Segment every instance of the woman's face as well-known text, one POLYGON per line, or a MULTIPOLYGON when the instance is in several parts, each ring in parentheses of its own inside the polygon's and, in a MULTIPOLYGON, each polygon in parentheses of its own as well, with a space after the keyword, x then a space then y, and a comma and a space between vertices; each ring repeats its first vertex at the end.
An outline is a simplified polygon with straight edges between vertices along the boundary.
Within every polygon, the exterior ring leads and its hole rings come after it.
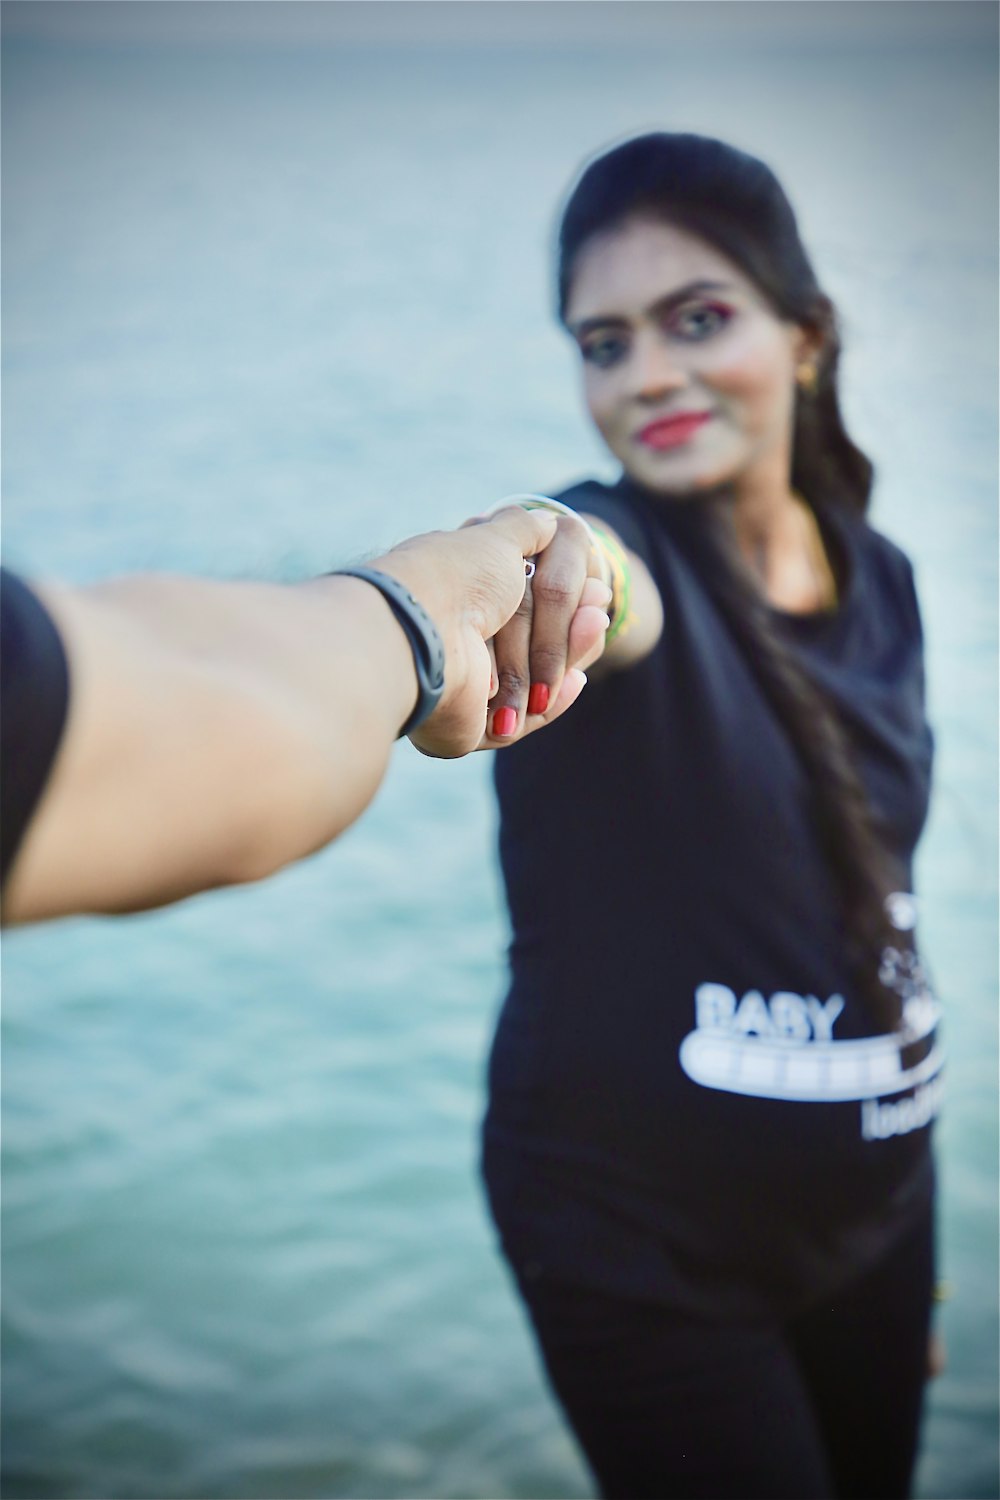
POLYGON ((748 276, 709 243, 678 227, 638 218, 586 242, 576 261, 565 318, 582 354, 586 403, 599 431, 628 474, 647 489, 667 495, 710 489, 724 484, 789 483, 796 367, 814 351, 815 338, 803 329, 780 319, 748 276))

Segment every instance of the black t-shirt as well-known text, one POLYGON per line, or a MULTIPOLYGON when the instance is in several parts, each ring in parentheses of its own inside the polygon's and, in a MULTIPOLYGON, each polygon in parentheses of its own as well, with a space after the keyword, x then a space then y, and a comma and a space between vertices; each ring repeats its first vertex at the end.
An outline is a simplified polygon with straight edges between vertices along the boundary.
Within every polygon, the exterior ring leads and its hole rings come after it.
POLYGON ((62 643, 49 616, 37 598, 17 576, 4 569, 0 571, 0 685, 3 701, 0 717, 0 883, 5 883, 15 856, 46 783, 62 735, 68 702, 68 670, 62 643))
POLYGON ((819 519, 844 574, 839 609, 826 615, 774 615, 789 645, 840 712, 870 799, 906 873, 895 906, 901 933, 893 971, 907 998, 908 1045, 877 1034, 845 960, 836 890, 810 814, 807 780, 794 748, 703 581, 697 505, 660 505, 624 483, 612 489, 590 481, 561 496, 578 510, 603 515, 647 562, 662 594, 666 622, 656 650, 637 666, 592 684, 566 719, 496 759, 501 858, 512 920, 511 981, 491 1055, 483 1171, 506 1249, 522 1275, 553 1274, 622 1294, 649 1297, 707 1314, 753 1315, 798 1307, 876 1257, 928 1207, 934 1178, 928 1137, 940 1094, 937 1012, 913 953, 909 868, 928 805, 932 740, 924 716, 921 630, 910 565, 898 549, 863 522, 833 510, 819 519))

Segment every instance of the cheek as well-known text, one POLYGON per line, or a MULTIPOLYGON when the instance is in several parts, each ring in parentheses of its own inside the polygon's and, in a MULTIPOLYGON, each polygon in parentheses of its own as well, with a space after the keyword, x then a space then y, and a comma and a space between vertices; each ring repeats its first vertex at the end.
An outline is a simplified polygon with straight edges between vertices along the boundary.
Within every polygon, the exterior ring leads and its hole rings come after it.
POLYGON ((613 427, 616 405, 612 381, 600 372, 585 366, 583 376, 583 393, 586 406, 592 420, 602 433, 613 427))
POLYGON ((723 348, 719 348, 701 368, 702 378, 720 393, 755 411, 763 412, 790 405, 794 386, 794 370, 790 352, 780 340, 745 336, 731 341, 723 348))

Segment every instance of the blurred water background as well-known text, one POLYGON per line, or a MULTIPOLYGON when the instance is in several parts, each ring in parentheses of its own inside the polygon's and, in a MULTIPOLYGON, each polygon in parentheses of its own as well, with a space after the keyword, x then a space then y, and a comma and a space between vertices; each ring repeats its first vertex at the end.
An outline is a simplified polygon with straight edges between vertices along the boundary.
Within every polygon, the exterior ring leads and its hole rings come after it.
MULTIPOLYGON (((992 4, 77 5, 3 5, 3 485, 6 564, 79 581, 134 567, 287 578, 331 567, 421 528, 454 524, 506 493, 611 472, 579 409, 574 360, 550 319, 550 237, 556 203, 585 154, 640 128, 691 128, 721 135, 771 161, 797 204, 819 270, 844 312, 846 402, 853 430, 880 467, 874 519, 913 555, 926 617, 931 712, 939 743, 936 799, 920 862, 925 946, 947 1010, 951 1097, 940 1130, 943 1270, 956 1292, 942 1312, 951 1365, 932 1393, 917 1493, 951 1499, 997 1495, 997 996, 996 9, 992 4)), ((120 921, 78 920, 4 937, 3 1376, 6 1496, 585 1496, 590 1485, 546 1392, 485 1218, 475 1172, 484 1056, 503 985, 505 928, 494 861, 488 756, 436 765, 401 745, 376 806, 336 847, 262 886, 120 921)))

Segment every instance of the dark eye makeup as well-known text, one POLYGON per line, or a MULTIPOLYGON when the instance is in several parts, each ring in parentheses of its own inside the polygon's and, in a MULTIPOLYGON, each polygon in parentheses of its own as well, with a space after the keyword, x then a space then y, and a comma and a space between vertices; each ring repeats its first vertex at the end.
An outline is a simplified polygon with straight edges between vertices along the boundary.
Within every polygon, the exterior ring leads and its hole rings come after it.
POLYGON ((733 309, 721 303, 697 301, 685 304, 672 311, 665 321, 664 326, 670 333, 688 341, 699 341, 709 338, 726 326, 733 316, 733 309))
MULTIPOLYGON (((694 299, 670 309, 662 318, 661 327, 668 336, 690 343, 705 341, 726 327, 734 316, 734 308, 724 303, 694 299)), ((589 333, 578 341, 583 362, 600 369, 608 369, 620 362, 628 352, 629 342, 627 333, 609 330, 589 333)))
POLYGON ((609 333, 589 337, 580 343, 580 352, 584 361, 602 369, 611 367, 622 358, 627 348, 627 339, 622 335, 609 333))

